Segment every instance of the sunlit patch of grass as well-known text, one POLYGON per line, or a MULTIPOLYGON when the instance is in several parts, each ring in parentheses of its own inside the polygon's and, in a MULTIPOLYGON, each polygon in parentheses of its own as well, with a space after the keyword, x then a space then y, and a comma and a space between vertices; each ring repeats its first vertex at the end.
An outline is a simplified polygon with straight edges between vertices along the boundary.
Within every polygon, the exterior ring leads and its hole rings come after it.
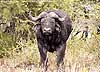
MULTIPOLYGON (((67 48, 65 52, 64 64, 65 72, 98 72, 100 71, 100 67, 99 46, 100 41, 96 39, 99 39, 99 36, 93 36, 93 38, 85 40, 80 39, 76 38, 74 38, 74 40, 70 38, 69 39, 67 42, 67 48)), ((37 45, 37 41, 35 39, 33 44, 31 41, 32 40, 28 40, 27 42, 23 40, 19 41, 21 42, 17 42, 19 43, 17 44, 21 46, 15 46, 17 47, 13 49, 10 54, 10 58, 5 58, 0 60, 0 69, 2 72, 5 71, 12 72, 10 71, 15 72, 41 72, 41 68, 39 68, 39 53, 37 45), (21 48, 21 50, 17 51, 16 50, 18 49, 21 48)), ((48 58, 48 68, 47 72, 55 72, 56 70, 56 52, 52 53, 49 53, 49 51, 47 56, 48 58)))
POLYGON ((69 40, 67 44, 68 44, 68 53, 65 55, 67 55, 65 59, 67 61, 64 61, 68 63, 70 68, 68 68, 72 70, 72 72, 91 72, 91 71, 95 72, 99 72, 100 71, 99 67, 100 69, 100 60, 98 60, 97 56, 99 56, 99 48, 98 48, 100 45, 99 46, 100 42, 100 41, 96 40, 97 36, 96 39, 93 35, 92 38, 84 40, 82 38, 81 40, 76 38, 73 39, 75 40, 71 40, 71 37, 69 40))

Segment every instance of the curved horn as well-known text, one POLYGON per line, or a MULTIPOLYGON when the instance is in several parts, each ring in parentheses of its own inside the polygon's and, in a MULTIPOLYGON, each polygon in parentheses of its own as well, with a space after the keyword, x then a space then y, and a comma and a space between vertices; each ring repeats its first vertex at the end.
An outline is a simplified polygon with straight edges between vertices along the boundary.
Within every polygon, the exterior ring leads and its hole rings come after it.
POLYGON ((58 18, 59 21, 64 21, 66 17, 65 15, 63 18, 60 18, 55 12, 51 12, 49 13, 50 17, 58 18))
POLYGON ((30 10, 29 15, 30 20, 34 21, 34 22, 43 17, 45 16, 43 15, 47 15, 47 12, 43 12, 38 15, 40 16, 34 17, 32 15, 30 10))

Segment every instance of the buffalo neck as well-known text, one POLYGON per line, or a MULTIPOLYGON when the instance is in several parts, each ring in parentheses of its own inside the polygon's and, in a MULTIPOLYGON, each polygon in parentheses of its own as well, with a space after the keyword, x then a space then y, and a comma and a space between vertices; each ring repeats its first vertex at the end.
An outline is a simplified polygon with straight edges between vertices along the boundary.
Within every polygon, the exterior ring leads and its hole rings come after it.
POLYGON ((54 32, 50 35, 46 35, 48 36, 44 35, 44 39, 46 43, 47 41, 47 44, 51 45, 52 44, 56 44, 60 43, 61 39, 59 38, 61 34, 58 32, 56 31, 54 32))

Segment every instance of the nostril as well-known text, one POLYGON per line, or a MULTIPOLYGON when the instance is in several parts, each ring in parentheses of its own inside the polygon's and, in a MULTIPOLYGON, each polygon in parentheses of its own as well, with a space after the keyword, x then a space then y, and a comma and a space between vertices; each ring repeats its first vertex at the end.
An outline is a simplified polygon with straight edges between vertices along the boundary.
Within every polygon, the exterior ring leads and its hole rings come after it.
POLYGON ((47 32, 45 31, 47 30, 43 29, 44 32, 47 32))
POLYGON ((51 28, 44 28, 44 30, 42 31, 47 32, 51 32, 51 28))
POLYGON ((49 29, 48 32, 51 32, 51 29, 49 29))

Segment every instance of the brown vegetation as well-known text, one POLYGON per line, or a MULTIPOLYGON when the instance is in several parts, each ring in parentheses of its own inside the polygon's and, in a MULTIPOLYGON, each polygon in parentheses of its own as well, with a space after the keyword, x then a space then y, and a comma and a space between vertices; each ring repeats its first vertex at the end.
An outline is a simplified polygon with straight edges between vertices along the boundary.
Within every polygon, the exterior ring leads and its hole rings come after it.
MULTIPOLYGON (((100 1, 98 0, 62 0, 36 1, 27 1, 29 0, 21 1, 22 0, 7 1, 1 0, 0 3, 0 72, 41 72, 41 68, 39 66, 39 54, 37 46, 36 38, 33 30, 32 29, 32 25, 33 27, 35 23, 31 22, 27 17, 28 14, 27 14, 31 9, 33 17, 34 16, 37 16, 40 12, 51 9, 61 9, 67 12, 72 20, 73 28, 73 30, 67 42, 67 48, 64 61, 65 62, 64 66, 65 72, 100 72, 100 34, 99 30, 100 22, 100 1)), ((56 56, 55 53, 48 53, 49 62, 48 63, 48 71, 46 72, 56 72, 56 68, 55 59, 56 56)))

